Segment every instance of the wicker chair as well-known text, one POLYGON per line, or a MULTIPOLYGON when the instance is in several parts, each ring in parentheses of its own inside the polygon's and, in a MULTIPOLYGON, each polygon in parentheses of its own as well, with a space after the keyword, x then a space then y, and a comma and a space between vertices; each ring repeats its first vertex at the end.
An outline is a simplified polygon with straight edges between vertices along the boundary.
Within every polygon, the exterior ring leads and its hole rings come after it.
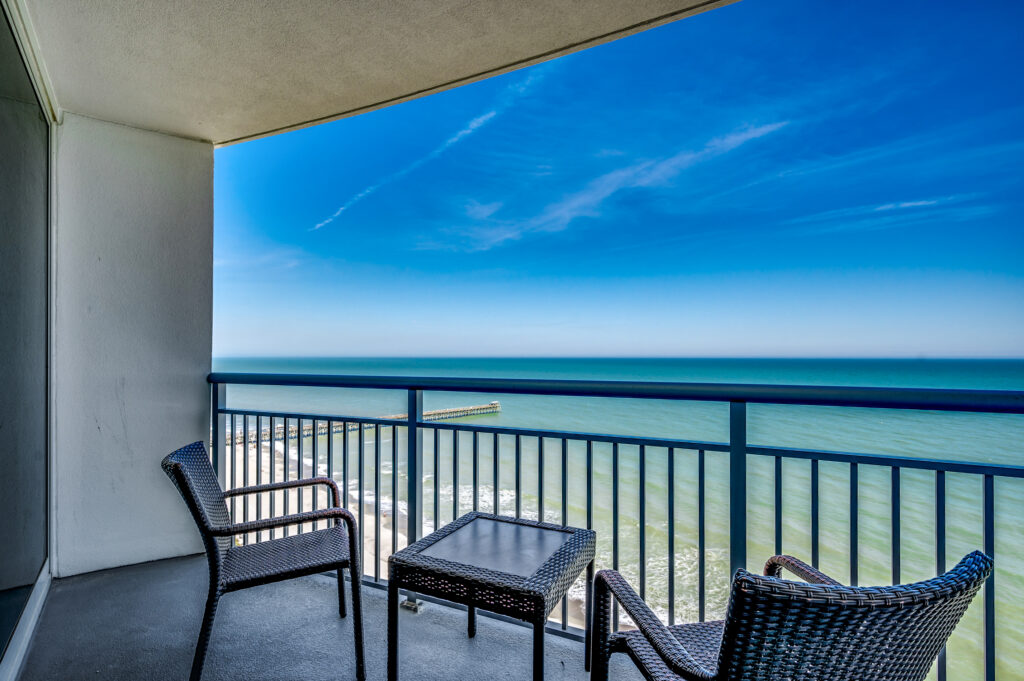
POLYGON ((219 598, 225 593, 250 587, 336 569, 340 617, 346 617, 343 569, 350 570, 357 679, 364 681, 365 673, 360 592, 360 572, 357 534, 354 516, 346 509, 340 507, 340 492, 335 482, 328 478, 313 478, 239 488, 225 493, 218 482, 203 443, 195 442, 165 457, 161 465, 184 499, 198 527, 205 546, 210 572, 208 599, 192 666, 190 681, 200 680, 219 598), (324 484, 331 489, 334 507, 310 512, 232 524, 225 497, 324 484), (330 528, 242 546, 234 545, 233 536, 271 528, 332 519, 336 522, 330 528))
POLYGON ((646 678, 652 681, 700 680, 759 681, 779 680, 794 681, 922 681, 952 631, 992 569, 992 559, 975 551, 942 576, 909 585, 864 588, 845 586, 789 555, 770 558, 761 577, 740 568, 735 576, 725 620, 665 627, 617 571, 600 571, 595 578, 595 592, 593 681, 607 681, 610 654, 620 652, 628 654, 646 678), (637 625, 637 630, 611 633, 609 624, 613 596, 637 625), (783 566, 809 583, 779 579, 783 566))

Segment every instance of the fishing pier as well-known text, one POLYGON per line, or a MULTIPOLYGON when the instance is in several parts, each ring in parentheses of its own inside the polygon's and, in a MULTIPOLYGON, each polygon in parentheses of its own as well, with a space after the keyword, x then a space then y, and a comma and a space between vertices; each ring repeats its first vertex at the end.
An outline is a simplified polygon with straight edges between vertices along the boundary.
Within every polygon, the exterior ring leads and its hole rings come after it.
MULTIPOLYGON (((447 408, 423 411, 423 422, 435 422, 488 414, 499 413, 501 409, 500 401, 493 401, 487 404, 447 408)), ((311 437, 315 426, 317 436, 322 436, 350 431, 358 430, 361 425, 357 422, 344 422, 321 420, 301 419, 302 438, 311 437)), ((258 431, 254 430, 235 435, 235 445, 245 445, 247 436, 249 445, 261 441, 271 441, 271 427, 267 426, 258 431)), ((282 423, 273 427, 273 441, 280 441, 284 439, 286 425, 282 423)), ((396 414, 377 417, 381 419, 394 420, 396 425, 403 425, 408 414, 396 414)), ((298 438, 300 423, 287 425, 287 436, 290 441, 298 438)))

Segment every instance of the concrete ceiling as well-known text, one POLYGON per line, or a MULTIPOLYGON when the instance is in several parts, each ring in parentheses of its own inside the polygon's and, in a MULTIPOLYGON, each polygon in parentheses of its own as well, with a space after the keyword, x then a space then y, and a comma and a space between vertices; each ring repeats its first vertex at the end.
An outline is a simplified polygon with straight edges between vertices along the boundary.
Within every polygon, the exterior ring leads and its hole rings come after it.
POLYGON ((201 0, 186 2, 179 0, 16 0, 31 19, 35 33, 35 47, 48 73, 54 99, 62 110, 135 126, 218 143, 229 143, 359 113, 480 79, 621 37, 735 0, 201 0))

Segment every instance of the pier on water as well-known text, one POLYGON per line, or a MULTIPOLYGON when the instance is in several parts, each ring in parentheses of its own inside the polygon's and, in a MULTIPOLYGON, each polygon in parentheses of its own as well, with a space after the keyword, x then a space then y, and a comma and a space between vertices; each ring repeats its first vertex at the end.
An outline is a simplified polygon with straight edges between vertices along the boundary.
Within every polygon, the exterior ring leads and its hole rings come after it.
MULTIPOLYGON (((498 413, 502 410, 499 400, 486 404, 430 410, 423 413, 423 422, 433 422, 487 414, 498 413)), ((360 424, 356 422, 318 420, 301 424, 302 437, 311 437, 315 426, 317 436, 327 435, 330 427, 330 434, 342 433, 347 427, 348 431, 358 430, 360 424)), ((236 445, 244 445, 248 435, 248 444, 256 444, 258 437, 264 441, 271 440, 270 426, 235 435, 234 441, 236 445)), ((408 414, 396 414, 377 417, 383 419, 394 420, 396 426, 403 426, 408 414)), ((273 440, 278 441, 283 440, 285 433, 285 424, 280 424, 273 427, 273 440)), ((299 434, 299 423, 287 426, 287 436, 290 441, 296 439, 299 434)))

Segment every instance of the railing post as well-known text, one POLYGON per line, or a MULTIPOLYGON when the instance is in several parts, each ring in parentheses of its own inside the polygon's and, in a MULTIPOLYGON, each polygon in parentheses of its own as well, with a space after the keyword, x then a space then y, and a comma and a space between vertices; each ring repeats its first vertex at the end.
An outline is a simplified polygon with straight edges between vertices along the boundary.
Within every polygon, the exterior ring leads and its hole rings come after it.
POLYGON ((226 422, 225 415, 221 412, 226 406, 226 384, 213 382, 211 386, 211 447, 212 465, 222 488, 226 488, 226 455, 224 437, 226 422))
MULTIPOLYGON (((407 537, 409 545, 417 541, 422 527, 422 468, 423 432, 420 426, 423 419, 423 390, 409 389, 407 393, 407 456, 408 512, 407 537)), ((421 606, 415 593, 408 592, 405 601, 401 602, 401 607, 418 613, 421 606)))
POLYGON ((746 401, 731 401, 730 406, 730 529, 730 572, 734 575, 737 569, 746 567, 746 528, 747 524, 746 509, 747 468, 746 463, 746 401))
MULTIPOLYGON (((984 660, 986 681, 996 681, 996 665, 997 661, 995 641, 996 625, 996 595, 994 579, 995 575, 994 570, 988 578, 984 587, 984 615, 985 651, 984 660)), ((995 559, 995 490, 994 483, 995 479, 993 475, 985 475, 983 480, 984 490, 983 498, 984 514, 984 522, 983 539, 985 553, 991 558, 995 559)))
POLYGON ((408 493, 408 521, 407 536, 409 545, 419 540, 419 534, 422 527, 422 472, 423 433, 419 426, 423 417, 423 390, 409 389, 408 394, 407 425, 407 471, 408 493))

